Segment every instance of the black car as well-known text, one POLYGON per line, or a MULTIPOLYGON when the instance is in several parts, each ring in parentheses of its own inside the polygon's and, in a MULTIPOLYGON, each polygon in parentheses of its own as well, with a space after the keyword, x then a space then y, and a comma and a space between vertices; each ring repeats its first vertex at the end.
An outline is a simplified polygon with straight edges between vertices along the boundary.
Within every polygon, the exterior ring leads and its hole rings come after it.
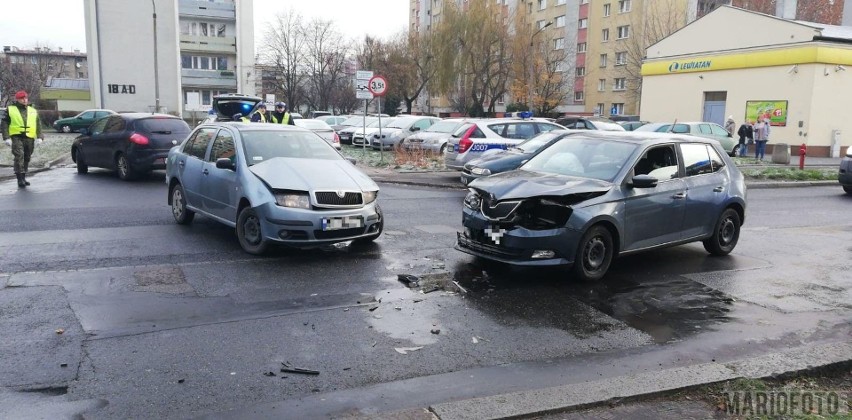
POLYGON ((90 166, 115 170, 121 180, 129 180, 153 170, 166 168, 165 160, 170 149, 184 140, 192 129, 180 118, 164 114, 134 113, 126 113, 109 116, 96 121, 87 129, 83 129, 83 134, 74 140, 71 150, 72 159, 77 165, 77 173, 86 174, 90 166))
POLYGON ((556 123, 570 129, 589 130, 614 131, 626 131, 623 127, 616 122, 606 117, 594 116, 565 116, 560 118, 556 119, 556 123))
POLYGON ((492 153, 488 153, 479 158, 465 164, 461 177, 461 182, 465 185, 478 178, 516 169, 537 153, 554 143, 578 132, 567 130, 552 130, 538 135, 506 150, 497 150, 492 153))

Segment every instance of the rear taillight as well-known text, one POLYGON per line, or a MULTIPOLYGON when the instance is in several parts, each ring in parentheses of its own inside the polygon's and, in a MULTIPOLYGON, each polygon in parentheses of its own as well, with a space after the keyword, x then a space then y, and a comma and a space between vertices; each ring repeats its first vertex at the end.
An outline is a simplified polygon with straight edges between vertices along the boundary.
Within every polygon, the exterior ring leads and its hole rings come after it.
POLYGON ((458 153, 464 153, 474 144, 470 137, 476 128, 476 126, 471 126, 464 134, 460 140, 458 147, 458 153))
POLYGON ((134 133, 130 136, 129 140, 133 143, 139 145, 148 145, 150 140, 146 137, 138 133, 134 133))
POLYGON ((333 133, 333 143, 340 143, 340 139, 337 133, 333 133))

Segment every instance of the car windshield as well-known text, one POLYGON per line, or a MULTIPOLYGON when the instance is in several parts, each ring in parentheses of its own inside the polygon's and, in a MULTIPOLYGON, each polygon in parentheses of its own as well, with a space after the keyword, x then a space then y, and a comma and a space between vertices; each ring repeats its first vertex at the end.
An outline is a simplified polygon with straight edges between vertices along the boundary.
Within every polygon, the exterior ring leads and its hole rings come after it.
POLYGON ((347 126, 362 126, 366 123, 368 125, 377 120, 375 117, 354 116, 356 117, 351 117, 342 122, 340 125, 347 126))
POLYGON ((598 121, 594 121, 593 123, 598 130, 607 131, 625 131, 624 127, 614 122, 598 121))
POLYGON ((284 130, 260 130, 256 131, 242 131, 242 140, 247 162, 249 166, 278 157, 309 159, 338 160, 343 158, 326 141, 312 132, 284 130))
POLYGON ((523 170, 542 172, 612 181, 634 152, 637 146, 631 143, 584 138, 575 138, 568 141, 558 141, 532 158, 519 169, 523 170))
POLYGON ((549 132, 547 133, 543 133, 519 144, 514 148, 519 150, 524 153, 533 153, 535 152, 544 145, 562 135, 563 134, 554 134, 549 132))
POLYGON ((424 131, 428 132, 451 133, 462 123, 459 121, 439 121, 434 124, 424 131))
POLYGON ((320 120, 304 119, 294 120, 294 125, 312 130, 331 130, 331 127, 326 123, 320 120))
POLYGON ((401 119, 397 119, 393 122, 386 126, 389 128, 397 128, 404 129, 409 127, 417 120, 411 119, 405 119, 399 118, 401 119))
POLYGON ((377 119, 373 122, 366 126, 372 128, 377 128, 381 125, 382 129, 383 128, 389 127, 390 124, 393 124, 396 119, 394 118, 382 118, 380 121, 377 119))
POLYGON ((140 131, 149 133, 166 134, 184 134, 189 133, 190 129, 187 123, 180 119, 174 118, 146 118, 136 122, 136 128, 140 131))

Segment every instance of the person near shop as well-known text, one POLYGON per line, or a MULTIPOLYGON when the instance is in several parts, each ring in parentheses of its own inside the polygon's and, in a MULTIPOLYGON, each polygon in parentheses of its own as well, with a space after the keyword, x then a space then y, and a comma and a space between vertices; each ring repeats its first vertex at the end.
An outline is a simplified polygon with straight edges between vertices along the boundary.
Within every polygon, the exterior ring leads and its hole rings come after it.
POLYGON ((728 117, 728 118, 725 125, 725 128, 731 138, 735 135, 736 125, 732 115, 728 117))
POLYGON ((12 148, 13 160, 13 167, 19 189, 30 185, 26 178, 28 167, 35 145, 43 143, 43 136, 40 121, 36 109, 29 105, 27 92, 21 90, 16 93, 15 97, 16 103, 8 107, 6 114, 2 121, 3 130, 2 134, 5 143, 12 148))
POLYGON ((754 139, 756 144, 755 153, 755 159, 759 161, 763 160, 765 156, 765 148, 769 139, 770 131, 770 122, 768 118, 757 122, 754 127, 754 139))
POLYGON ((256 122, 265 123, 269 122, 269 117, 267 113, 266 105, 261 103, 258 107, 257 111, 253 114, 251 118, 251 122, 256 122))
POLYGON ((754 128, 750 120, 746 120, 738 129, 737 134, 739 137, 739 156, 743 157, 747 156, 748 149, 748 145, 753 144, 754 142, 754 128))
POLYGON ((277 124, 281 124, 294 125, 293 119, 288 111, 287 106, 284 102, 277 102, 275 105, 275 110, 271 114, 270 118, 271 122, 277 124))

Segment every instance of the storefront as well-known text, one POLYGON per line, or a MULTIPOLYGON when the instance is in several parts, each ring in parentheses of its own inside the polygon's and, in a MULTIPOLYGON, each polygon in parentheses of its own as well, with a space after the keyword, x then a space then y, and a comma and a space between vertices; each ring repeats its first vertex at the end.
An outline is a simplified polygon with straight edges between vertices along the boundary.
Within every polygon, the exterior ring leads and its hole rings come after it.
POLYGON ((643 82, 642 86, 641 119, 648 121, 711 121, 723 125, 728 116, 732 116, 738 126, 746 119, 769 118, 772 126, 769 145, 784 143, 791 145, 791 154, 797 155, 801 143, 807 144, 809 156, 841 156, 852 140, 852 28, 786 20, 729 6, 723 6, 651 46, 642 68, 643 82))

